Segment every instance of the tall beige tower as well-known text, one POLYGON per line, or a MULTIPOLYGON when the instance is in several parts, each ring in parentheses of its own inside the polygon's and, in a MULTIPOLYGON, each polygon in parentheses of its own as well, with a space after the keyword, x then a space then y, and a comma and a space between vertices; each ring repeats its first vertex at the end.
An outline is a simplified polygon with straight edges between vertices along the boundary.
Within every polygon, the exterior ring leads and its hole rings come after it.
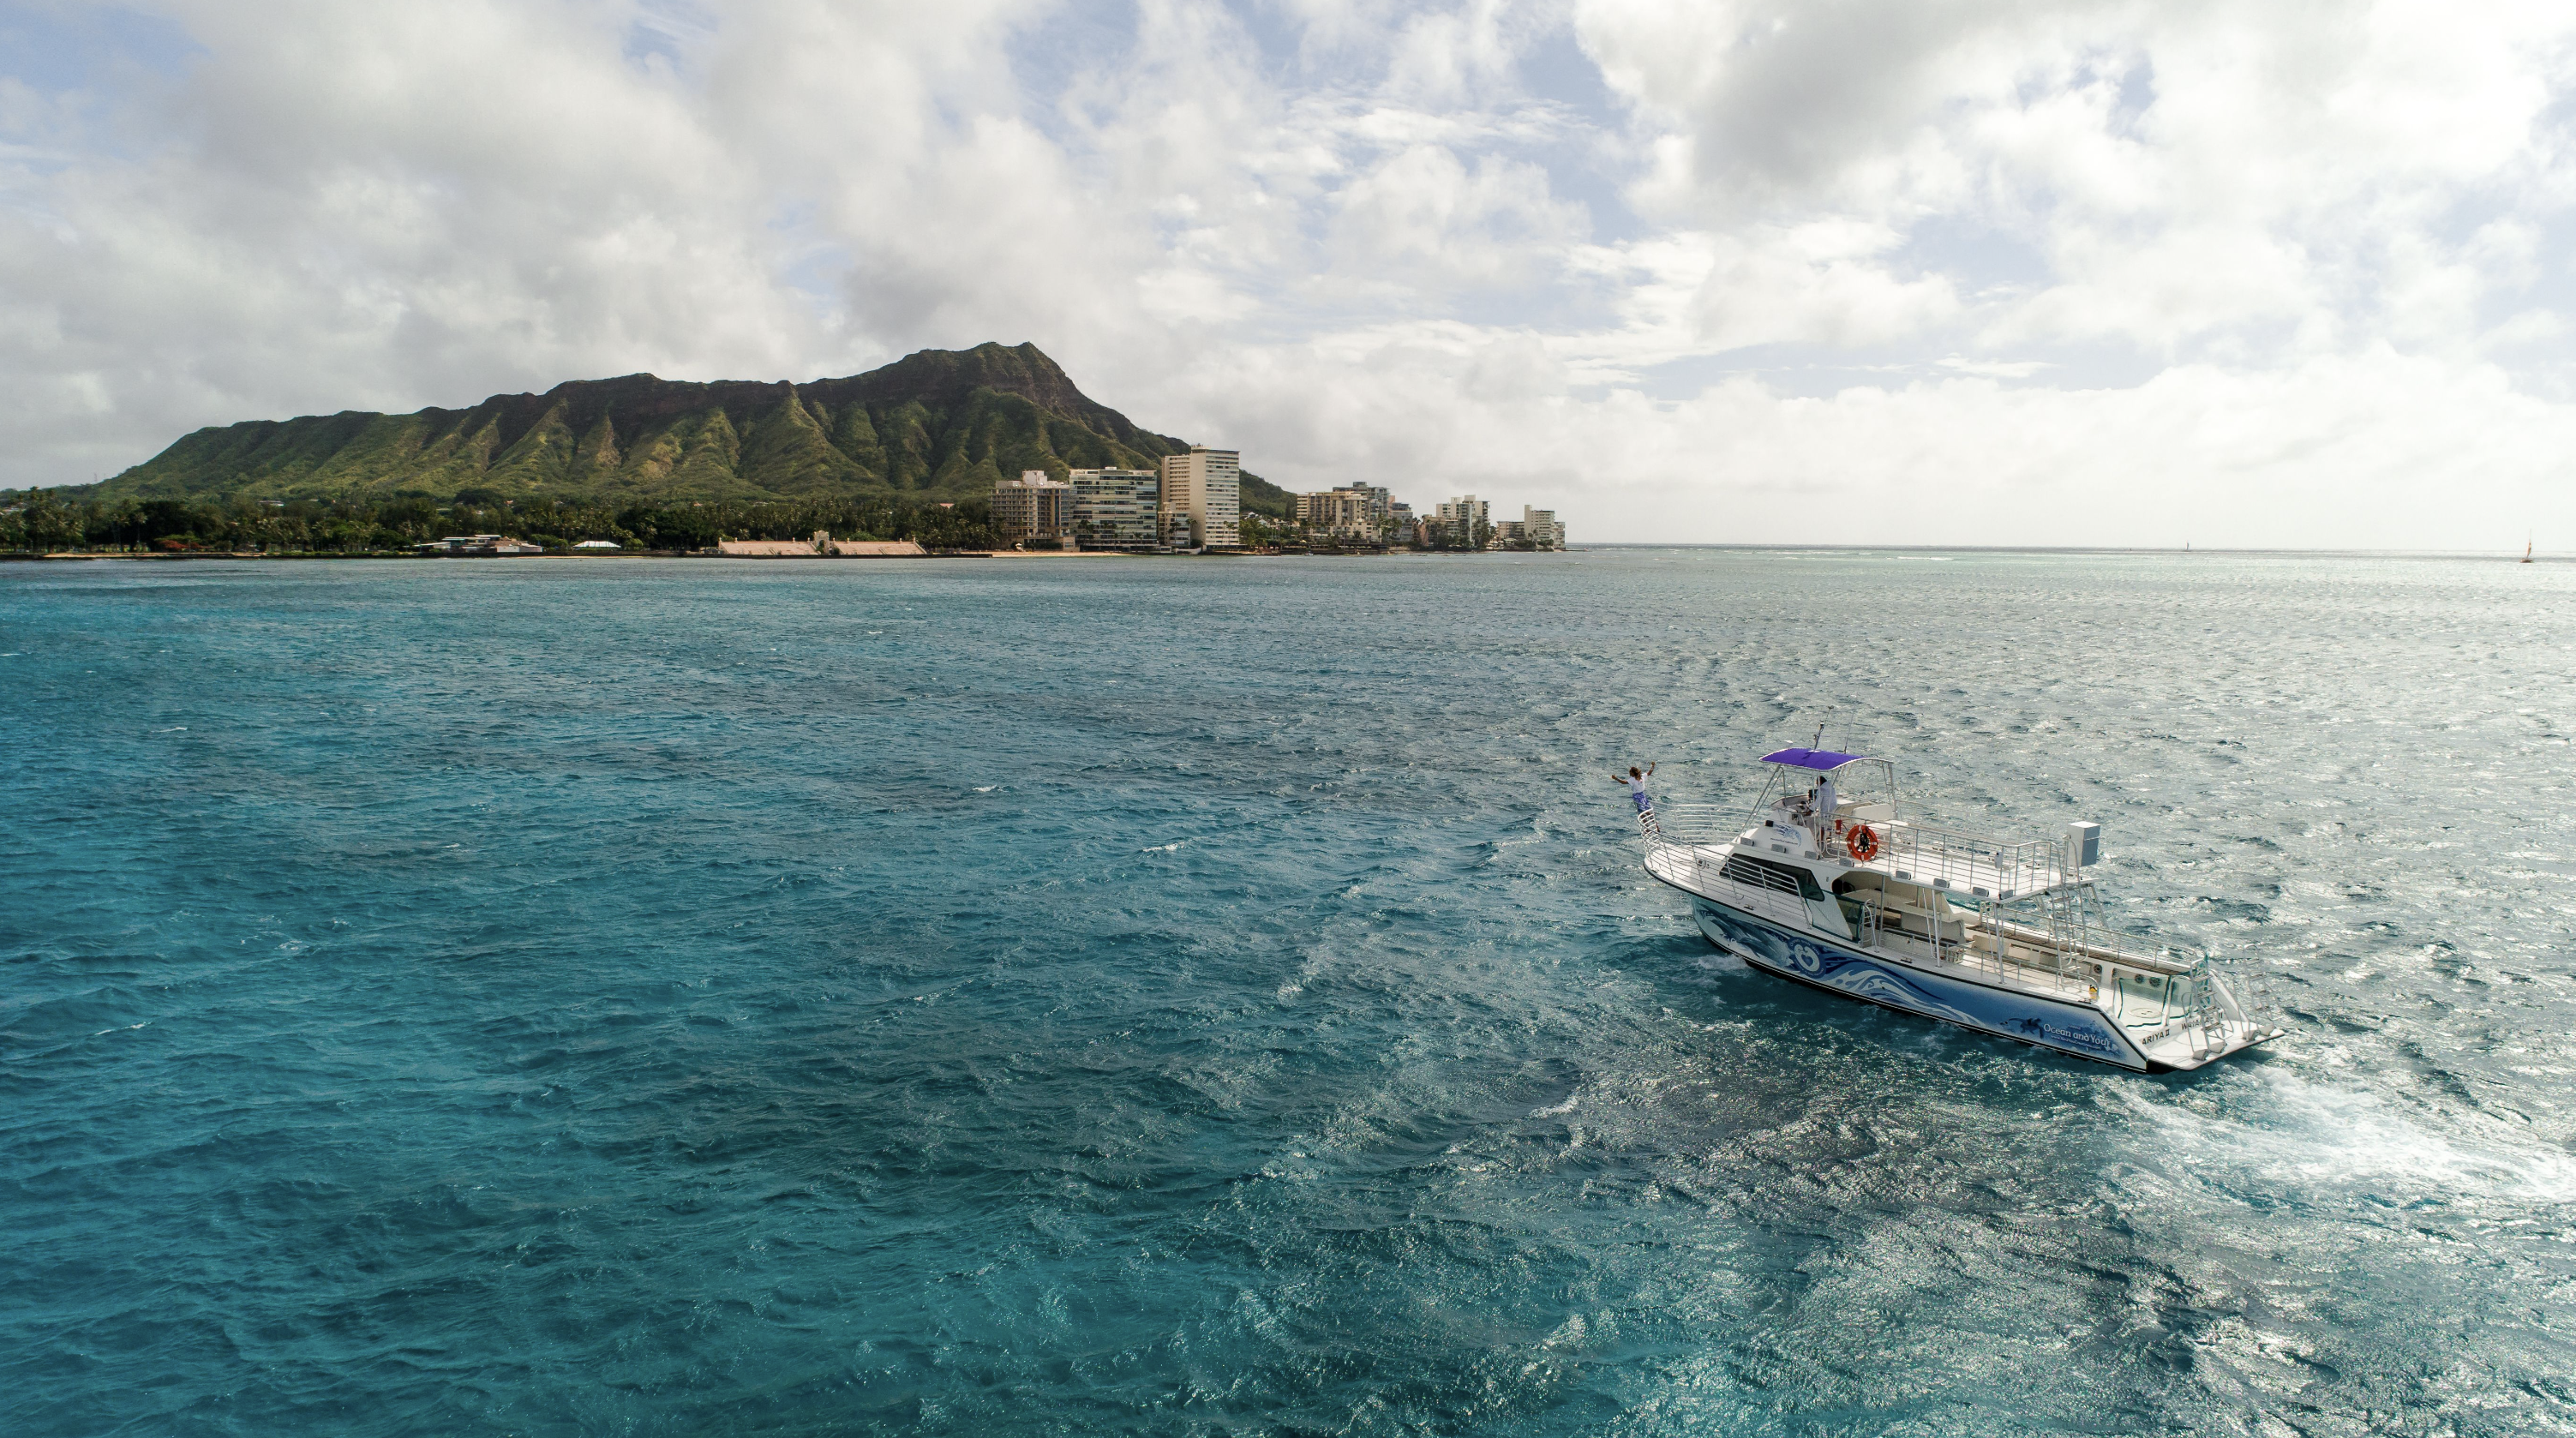
POLYGON ((1230 549, 1240 547, 1240 493, 1239 452, 1194 445, 1187 454, 1164 456, 1161 461, 1161 503, 1166 532, 1173 547, 1230 549), (1186 545, 1181 532, 1186 520, 1186 545))

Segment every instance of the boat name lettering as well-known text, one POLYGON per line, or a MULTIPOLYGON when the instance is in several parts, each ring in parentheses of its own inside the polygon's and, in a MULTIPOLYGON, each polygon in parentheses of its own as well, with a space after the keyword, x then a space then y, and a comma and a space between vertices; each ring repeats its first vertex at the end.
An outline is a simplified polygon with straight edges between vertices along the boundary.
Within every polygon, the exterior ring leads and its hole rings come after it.
POLYGON ((2047 1041, 2070 1044, 2091 1049, 2110 1051, 2112 1047, 2097 1030, 2086 1027, 2048 1024, 2037 1025, 2039 1035, 2047 1041))

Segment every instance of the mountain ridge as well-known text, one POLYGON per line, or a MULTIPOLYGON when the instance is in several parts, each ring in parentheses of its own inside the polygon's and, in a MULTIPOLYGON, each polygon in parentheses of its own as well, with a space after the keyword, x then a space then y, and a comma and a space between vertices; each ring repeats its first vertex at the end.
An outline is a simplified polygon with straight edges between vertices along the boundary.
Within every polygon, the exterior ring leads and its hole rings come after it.
MULTIPOLYGON (((806 381, 673 381, 646 374, 563 382, 545 391, 494 395, 461 410, 432 406, 405 414, 352 411, 200 428, 141 464, 78 492, 96 500, 381 499, 404 495, 489 502, 534 497, 656 503, 858 497, 945 501, 990 497, 994 481, 1026 471, 1098 467, 1152 468, 1160 456, 1187 451, 1187 441, 1149 431, 1089 397, 1037 346, 988 342, 963 351, 923 350, 859 375, 806 381)), ((1287 493, 1247 473, 1243 504, 1256 512, 1284 513, 1287 493)))

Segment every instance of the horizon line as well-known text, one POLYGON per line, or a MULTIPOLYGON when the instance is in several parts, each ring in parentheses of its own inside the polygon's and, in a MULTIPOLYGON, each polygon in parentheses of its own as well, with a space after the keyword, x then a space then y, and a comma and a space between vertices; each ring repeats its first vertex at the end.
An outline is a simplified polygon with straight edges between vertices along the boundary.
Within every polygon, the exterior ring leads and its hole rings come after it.
MULTIPOLYGON (((1568 552, 1589 549, 1686 549, 1782 552, 2142 554, 2190 554, 2401 557, 2410 558, 2502 558, 2518 563, 2524 559, 2507 551, 2328 547, 2308 548, 2227 546, 2211 547, 2067 545, 1999 545, 1845 544, 1837 545, 1730 542, 1639 541, 1587 541, 1567 545, 1568 552)), ((2533 553, 2529 562, 2540 563, 2542 557, 2533 553)))

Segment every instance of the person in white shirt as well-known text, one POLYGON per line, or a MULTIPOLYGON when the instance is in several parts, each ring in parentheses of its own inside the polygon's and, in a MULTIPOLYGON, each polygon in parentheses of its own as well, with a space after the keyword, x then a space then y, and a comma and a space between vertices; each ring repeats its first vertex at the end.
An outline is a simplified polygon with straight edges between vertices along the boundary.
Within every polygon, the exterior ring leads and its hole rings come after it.
POLYGON ((1650 808, 1650 801, 1644 781, 1654 772, 1654 766, 1651 762, 1643 771, 1632 765, 1624 776, 1614 771, 1614 782, 1624 782, 1629 786, 1638 812, 1642 814, 1650 808))

